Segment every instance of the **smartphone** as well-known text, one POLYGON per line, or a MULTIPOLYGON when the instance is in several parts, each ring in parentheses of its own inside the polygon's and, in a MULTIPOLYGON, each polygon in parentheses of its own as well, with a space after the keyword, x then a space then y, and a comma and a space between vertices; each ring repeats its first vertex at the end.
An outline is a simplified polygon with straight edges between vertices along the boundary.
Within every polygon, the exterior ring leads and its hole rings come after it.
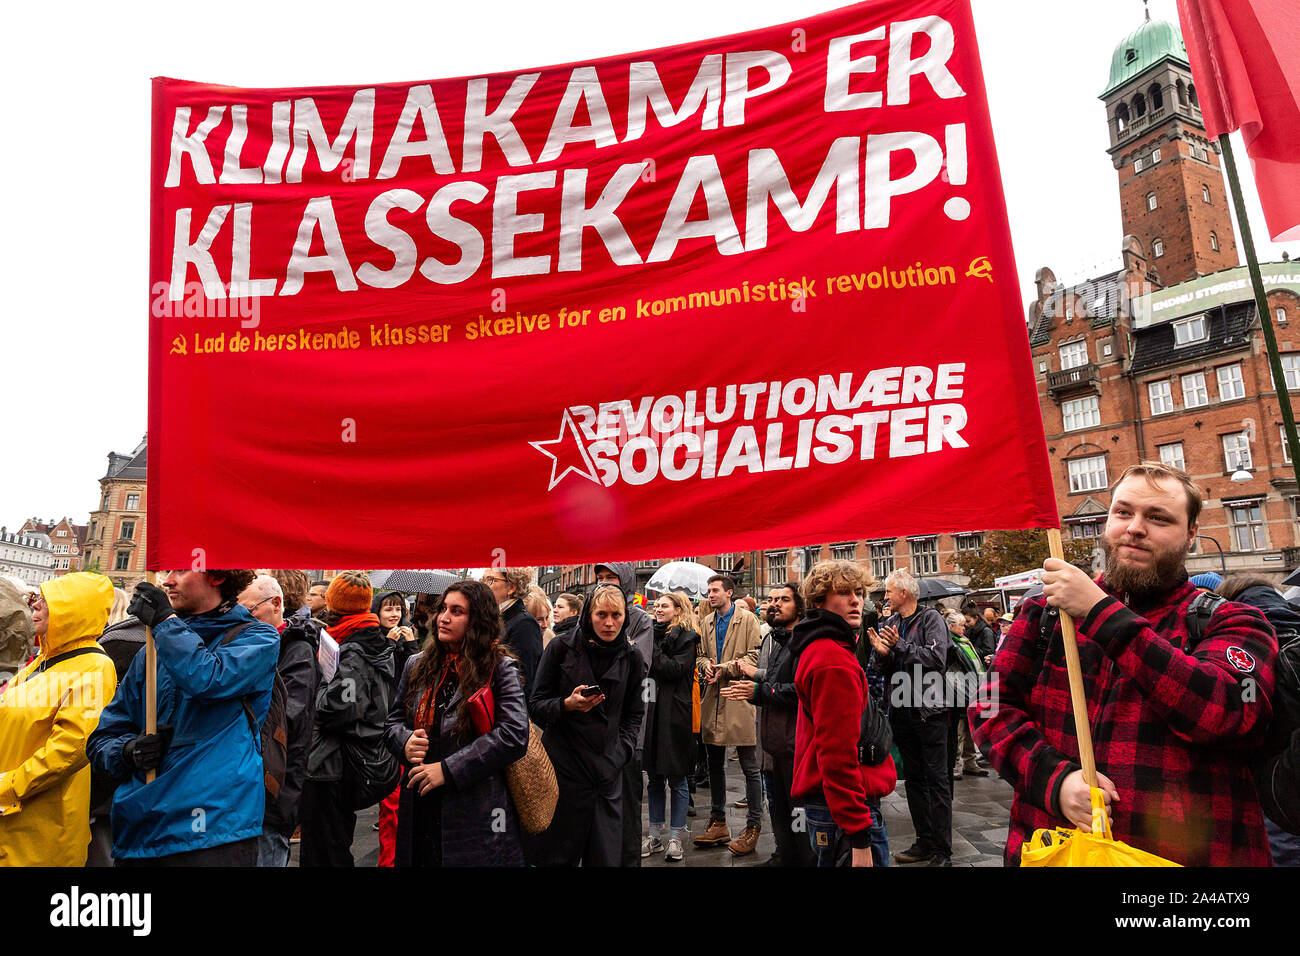
POLYGON ((581 688, 579 692, 581 696, 590 698, 591 697, 599 696, 602 692, 599 685, 588 685, 581 688))

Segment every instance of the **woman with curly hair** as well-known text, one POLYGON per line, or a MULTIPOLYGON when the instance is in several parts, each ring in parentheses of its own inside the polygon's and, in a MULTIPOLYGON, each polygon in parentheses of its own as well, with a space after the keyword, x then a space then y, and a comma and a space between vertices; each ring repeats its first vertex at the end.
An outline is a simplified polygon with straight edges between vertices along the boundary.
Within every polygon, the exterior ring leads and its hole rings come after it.
POLYGON ((399 803, 395 861, 397 866, 523 866, 520 824, 505 781, 505 768, 525 754, 529 737, 528 713, 518 663, 502 640, 504 631, 496 597, 488 586, 468 579, 448 586, 434 612, 435 639, 406 663, 386 725, 385 743, 406 769, 399 803))

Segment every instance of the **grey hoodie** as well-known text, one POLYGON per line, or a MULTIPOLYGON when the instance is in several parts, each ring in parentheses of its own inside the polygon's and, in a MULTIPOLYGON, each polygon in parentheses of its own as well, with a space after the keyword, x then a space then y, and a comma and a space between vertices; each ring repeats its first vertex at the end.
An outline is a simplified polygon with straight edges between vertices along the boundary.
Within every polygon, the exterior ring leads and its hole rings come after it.
MULTIPOLYGON (((645 610, 632 604, 632 596, 635 592, 635 574, 631 562, 596 563, 592 571, 598 574, 603 567, 617 574, 628 608, 627 639, 641 657, 648 675, 653 648, 653 620, 645 610)), ((646 722, 642 720, 638 733, 636 749, 643 749, 646 727, 646 722)))

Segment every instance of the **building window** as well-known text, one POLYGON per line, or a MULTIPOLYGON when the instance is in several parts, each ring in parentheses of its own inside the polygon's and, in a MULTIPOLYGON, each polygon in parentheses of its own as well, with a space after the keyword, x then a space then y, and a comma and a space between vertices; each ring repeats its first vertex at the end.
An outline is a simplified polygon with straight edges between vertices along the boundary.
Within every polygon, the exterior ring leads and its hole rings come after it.
POLYGON ((977 555, 982 550, 984 539, 984 533, 965 533, 954 536, 955 549, 959 556, 963 554, 972 554, 977 555))
POLYGON ((130 551, 117 551, 115 557, 114 570, 129 570, 130 551))
POLYGON ((1152 192, 1147 194, 1147 205, 1149 211, 1156 209, 1158 205, 1156 193, 1152 192))
POLYGON ((1284 373, 1284 380, 1288 389, 1293 390, 1300 389, 1300 354, 1289 354, 1279 356, 1284 373))
POLYGON ((1099 490, 1106 488, 1108 483, 1107 479, 1105 459, 1105 455, 1098 455, 1085 458, 1072 460, 1067 462, 1071 493, 1099 490))
POLYGON ((848 544, 835 545, 830 548, 831 560, 855 561, 856 547, 854 543, 846 543, 848 544))
POLYGON ((1243 377, 1240 363, 1216 368, 1220 401, 1244 398, 1245 394, 1243 377))
POLYGON ((1184 446, 1182 442, 1177 442, 1157 446, 1160 460, 1164 465, 1186 471, 1186 465, 1184 453, 1184 446))
POLYGON ((1175 347, 1180 347, 1190 344, 1207 340, 1209 335, 1207 317, 1203 314, 1173 323, 1175 347))
POLYGON ((1151 158, 1151 164, 1153 165, 1158 164, 1161 160, 1161 150, 1158 148, 1153 151, 1151 158))
POLYGON ((1096 427, 1100 425, 1099 410, 1099 400, 1097 396, 1091 396, 1086 398, 1064 402, 1062 406, 1063 424, 1065 432, 1090 427, 1096 427))
POLYGON ((110 493, 109 491, 105 491, 103 495, 101 506, 101 510, 107 510, 109 501, 110 493))
POLYGON ((1211 192, 1208 185, 1203 184, 1202 189, 1202 196, 1204 204, 1212 204, 1212 199, 1211 192))
POLYGON ((1248 437, 1244 432, 1222 436, 1225 461, 1225 470, 1230 473, 1240 470, 1250 471, 1253 467, 1248 437))
POLYGON ((800 565, 800 572, 801 578, 809 575, 813 566, 818 562, 820 555, 820 546, 812 546, 798 549, 800 565))
POLYGON ((1287 464, 1291 464, 1293 460, 1291 452, 1290 445, 1287 440, 1285 425, 1281 425, 1279 429, 1284 460, 1287 464))
POLYGON ((1210 231, 1210 243, 1213 251, 1219 251, 1220 249, 1219 241, 1217 235, 1214 231, 1210 231))
POLYGON ((122 525, 121 539, 133 540, 135 523, 134 521, 125 521, 122 525))
POLYGON ((1135 161, 1134 165, 1135 173, 1141 173, 1144 168, 1144 162, 1143 158, 1139 157, 1135 161))
POLYGON ((1184 408, 1191 408, 1200 407, 1208 404, 1208 391, 1205 380, 1204 372, 1185 373, 1181 378, 1182 393, 1184 408))
POLYGON ((1166 414, 1174 410, 1171 385, 1168 379, 1149 383, 1148 388, 1151 415, 1166 414))
POLYGON ((1277 307, 1275 314, 1276 322, 1281 325, 1285 325, 1287 321, 1285 308, 1277 307))
POLYGON ((1164 247, 1162 239, 1157 238, 1153 242, 1153 250, 1155 258, 1161 258, 1164 254, 1164 247))
POLYGON ((936 574, 938 569, 937 537, 932 537, 909 539, 911 558, 911 573, 915 575, 936 574))
POLYGON ((139 504, 139 494, 128 494, 126 497, 126 505, 125 510, 131 511, 138 510, 139 504))
POLYGON ((1086 341, 1077 341, 1061 345, 1059 350, 1061 369, 1065 370, 1085 365, 1088 361, 1087 346, 1086 341))
POLYGON ((895 545, 894 538, 889 540, 872 542, 870 546, 872 572, 875 577, 882 580, 895 570, 894 549, 895 545))
POLYGON ((1045 374, 1048 369, 1048 364, 1045 360, 1039 363, 1039 370, 1040 374, 1045 374))
POLYGON ((1072 538, 1078 540, 1095 540, 1101 538, 1106 520, 1105 516, 1099 516, 1077 521, 1070 521, 1069 524, 1072 538))
POLYGON ((787 577, 786 564, 787 555, 785 551, 769 553, 766 556, 768 583, 772 585, 785 581, 787 577))
POLYGON ((1231 503, 1225 505, 1229 518, 1234 550, 1244 552, 1265 550, 1267 545, 1260 501, 1231 503))

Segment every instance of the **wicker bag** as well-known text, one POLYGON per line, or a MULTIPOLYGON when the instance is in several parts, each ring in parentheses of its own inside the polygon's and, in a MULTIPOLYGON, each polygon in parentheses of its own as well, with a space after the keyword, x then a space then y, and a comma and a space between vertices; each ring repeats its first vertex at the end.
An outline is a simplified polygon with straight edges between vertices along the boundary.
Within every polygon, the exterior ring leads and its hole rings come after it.
POLYGON ((529 740, 526 754, 506 768, 506 778, 510 794, 522 826, 529 834, 537 834, 547 829, 551 823, 558 800, 558 785, 554 769, 542 742, 542 731, 530 721, 529 728, 529 740))

